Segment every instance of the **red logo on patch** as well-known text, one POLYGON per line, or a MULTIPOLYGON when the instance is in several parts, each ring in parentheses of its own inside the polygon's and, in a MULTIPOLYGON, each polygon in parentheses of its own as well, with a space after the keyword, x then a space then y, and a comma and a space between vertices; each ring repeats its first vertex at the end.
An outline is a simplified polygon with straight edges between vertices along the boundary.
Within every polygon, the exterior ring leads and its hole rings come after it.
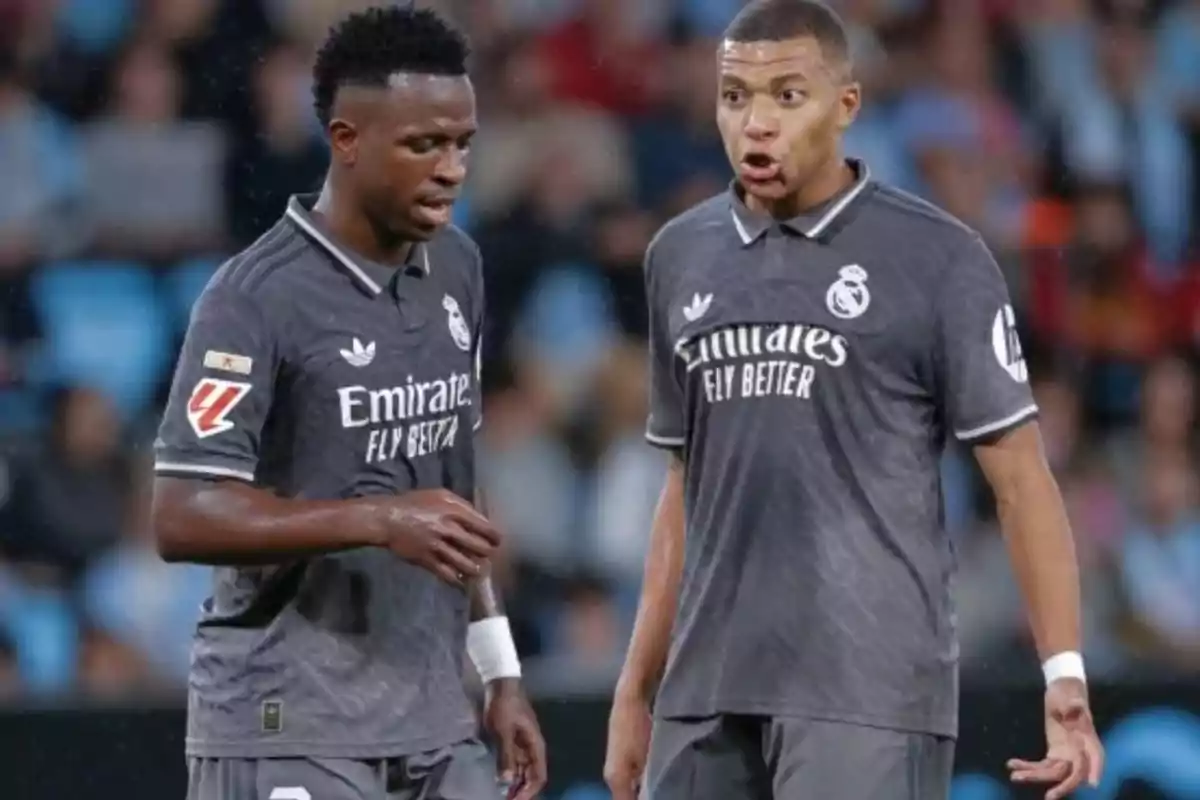
POLYGON ((231 429, 236 426, 227 417, 250 390, 251 384, 203 377, 194 387, 187 404, 187 418, 198 438, 205 438, 231 429))

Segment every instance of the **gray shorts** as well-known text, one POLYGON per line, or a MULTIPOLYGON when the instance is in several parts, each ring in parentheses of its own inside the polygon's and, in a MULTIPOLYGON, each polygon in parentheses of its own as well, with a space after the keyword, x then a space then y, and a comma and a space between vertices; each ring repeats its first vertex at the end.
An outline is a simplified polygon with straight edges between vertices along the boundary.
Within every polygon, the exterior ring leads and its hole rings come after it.
POLYGON ((491 754, 479 740, 468 741, 422 754, 383 760, 363 760, 324 758, 281 758, 259 759, 220 758, 189 758, 189 784, 187 800, 499 800, 503 795, 491 754))
POLYGON ((642 800, 826 800, 843 797, 847 800, 948 800, 952 776, 954 740, 946 737, 827 721, 793 718, 722 715, 695 719, 654 721, 649 759, 642 791, 642 800))

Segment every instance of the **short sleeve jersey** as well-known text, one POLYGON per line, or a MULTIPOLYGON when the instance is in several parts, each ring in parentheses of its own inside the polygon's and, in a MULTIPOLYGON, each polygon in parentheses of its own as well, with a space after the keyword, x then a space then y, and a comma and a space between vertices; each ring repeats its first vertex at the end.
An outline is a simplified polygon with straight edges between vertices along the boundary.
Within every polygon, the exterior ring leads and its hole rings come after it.
POLYGON ((859 179, 850 189, 817 212, 780 223, 752 214, 733 190, 696 207, 664 226, 648 250, 645 272, 651 320, 649 442, 684 451, 686 546, 680 605, 656 712, 667 717, 736 713, 809 716, 954 736, 957 722, 957 647, 951 596, 955 557, 943 526, 939 463, 948 433, 967 443, 999 434, 1036 416, 1007 291, 999 269, 976 233, 930 204, 871 180, 865 164, 852 162, 859 179))
MULTIPOLYGON (((447 488, 471 500, 475 486, 472 432, 481 423, 477 360, 484 306, 479 251, 466 235, 452 227, 416 248, 402 269, 371 263, 337 244, 308 210, 312 198, 295 198, 277 226, 219 270, 195 305, 156 445, 157 475, 246 482, 288 498, 333 499, 395 494, 422 488, 447 488)), ((256 568, 217 568, 212 596, 204 606, 193 650, 187 746, 191 755, 216 757, 318 756, 372 758, 424 751, 466 738, 476 729, 462 674, 468 609, 466 595, 383 550, 361 549, 256 568)))

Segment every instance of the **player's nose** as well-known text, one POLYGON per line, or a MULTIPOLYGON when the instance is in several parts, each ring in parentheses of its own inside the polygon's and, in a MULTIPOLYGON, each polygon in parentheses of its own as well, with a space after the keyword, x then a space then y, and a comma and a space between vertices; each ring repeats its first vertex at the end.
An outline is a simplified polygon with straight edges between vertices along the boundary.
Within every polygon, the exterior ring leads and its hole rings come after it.
POLYGON ((775 138, 779 133, 779 118, 771 103, 761 98, 756 97, 751 101, 744 117, 743 134, 754 141, 763 141, 775 138))
POLYGON ((445 186, 457 186, 465 182, 467 172, 465 156, 457 153, 451 153, 439 161, 434 177, 439 183, 445 186))
POLYGON ((779 135, 779 126, 772 116, 764 114, 750 114, 743 128, 743 133, 746 137, 755 142, 771 141, 779 135))

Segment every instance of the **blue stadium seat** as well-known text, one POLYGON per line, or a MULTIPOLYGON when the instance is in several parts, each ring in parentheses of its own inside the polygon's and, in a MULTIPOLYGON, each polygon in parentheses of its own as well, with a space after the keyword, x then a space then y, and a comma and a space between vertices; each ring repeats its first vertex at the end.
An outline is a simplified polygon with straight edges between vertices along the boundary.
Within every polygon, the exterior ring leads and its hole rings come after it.
POLYGON ((92 387, 108 394, 126 420, 144 410, 153 397, 170 357, 170 320, 159 299, 151 274, 137 263, 105 261, 76 261, 51 264, 34 275, 34 300, 46 333, 46 378, 55 381, 92 387))
POLYGON ((167 274, 165 281, 166 298, 176 329, 180 331, 185 329, 195 302, 213 275, 222 263, 221 259, 213 257, 205 257, 187 260, 173 267, 167 274))
POLYGON ((606 788, 598 784, 578 784, 571 787, 563 793, 560 800, 611 800, 611 795, 606 788))
POLYGON ((72 41, 91 53, 107 53, 118 44, 128 30, 130 20, 135 18, 131 0, 67 0, 60 5, 58 22, 60 30, 72 41))

